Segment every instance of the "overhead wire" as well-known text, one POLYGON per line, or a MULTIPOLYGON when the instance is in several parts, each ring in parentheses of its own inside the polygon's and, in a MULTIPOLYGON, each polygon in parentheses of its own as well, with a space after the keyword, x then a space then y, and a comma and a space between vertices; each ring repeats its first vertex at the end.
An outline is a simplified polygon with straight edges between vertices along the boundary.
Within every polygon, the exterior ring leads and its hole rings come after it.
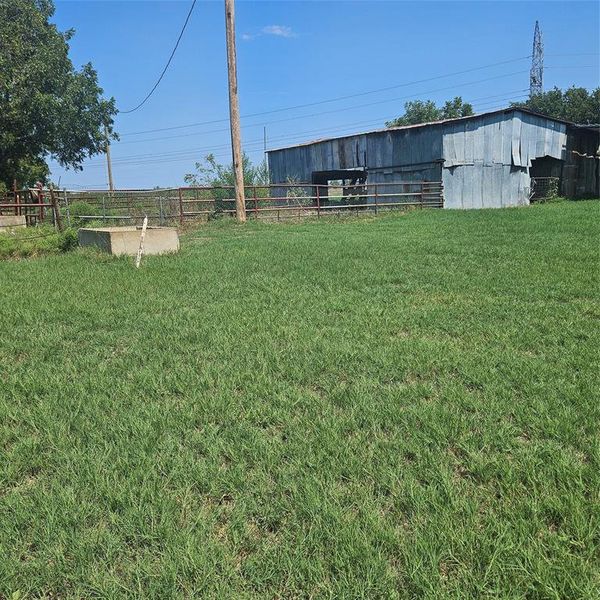
MULTIPOLYGON (((482 105, 484 100, 493 99, 494 103, 503 99, 510 100, 514 98, 516 94, 528 91, 527 89, 520 89, 505 92, 498 94, 481 97, 479 98, 469 99, 469 103, 474 104, 482 105)), ((385 121, 393 119, 396 115, 387 115, 376 118, 372 118, 365 121, 355 121, 347 124, 348 127, 371 123, 375 124, 380 123, 383 125, 385 121)), ((198 150, 198 148, 188 148, 179 150, 162 153, 152 153, 129 155, 126 158, 137 158, 147 156, 161 156, 172 153, 191 152, 198 150)), ((209 133, 214 133, 229 132, 228 128, 223 129, 212 130, 200 132, 196 135, 205 135, 209 133)), ((247 125, 244 128, 259 127, 266 125, 270 125, 275 122, 268 122, 266 123, 259 123, 247 125)), ((132 143, 139 143, 143 141, 148 142, 174 138, 152 138, 150 139, 137 141, 132 143)), ((326 130, 331 129, 331 126, 327 128, 320 128, 314 131, 326 130)), ((346 127, 346 125, 333 126, 337 129, 346 127)), ((115 157, 114 160, 118 160, 126 157, 115 157)))
MULTIPOLYGON (((215 133, 230 132, 229 127, 217 129, 207 130, 170 136, 165 136, 121 142, 117 142, 114 144, 120 146, 128 144, 135 144, 154 141, 162 141, 174 139, 178 139, 184 137, 190 137, 215 133)), ((242 125, 242 129, 246 129, 254 127, 262 127, 284 122, 320 115, 322 113, 313 113, 313 114, 268 121, 262 121, 254 123, 242 125)), ((524 91, 528 91, 528 88, 525 89, 515 90, 485 97, 477 99, 470 99, 471 102, 484 99, 491 98, 524 91)), ((421 94, 415 94, 411 96, 406 96, 400 99, 405 99, 417 96, 421 94)), ((394 116, 381 117, 385 120, 394 118, 394 116)), ((398 101, 395 97, 392 101, 398 101)), ((425 93, 434 93, 430 91, 425 93)))
MULTIPOLYGON (((391 90, 445 78, 455 76, 506 64, 517 62, 531 58, 531 54, 525 56, 509 59, 472 68, 404 83, 394 85, 336 97, 313 102, 278 108, 260 112, 242 115, 241 119, 257 116, 262 116, 269 114, 324 104, 353 98, 391 90)), ((206 121, 140 131, 122 133, 121 136, 138 135, 193 127, 222 122, 228 122, 227 118, 206 121)), ((600 56, 598 53, 567 53, 565 54, 554 54, 546 55, 552 57, 575 56, 600 56)), ((579 67, 544 67, 547 68, 591 68, 594 66, 586 65, 579 67)))
POLYGON ((178 48, 193 11, 197 0, 192 0, 192 3, 182 28, 180 32, 174 47, 165 66, 158 79, 144 99, 136 106, 130 110, 120 111, 120 114, 129 114, 134 112, 141 108, 153 94, 162 80, 168 69, 178 48))
MULTIPOLYGON (((241 118, 247 118, 310 107, 320 105, 382 92, 436 80, 455 76, 506 64, 517 62, 531 58, 531 55, 515 58, 454 72, 413 81, 375 89, 312 102, 277 108, 259 112, 242 115, 241 118)), ((132 132, 126 132, 119 135, 124 136, 145 134, 213 124, 224 122, 228 122, 228 118, 217 119, 175 126, 132 132)))
MULTIPOLYGON (((156 154, 145 154, 125 156, 114 160, 114 164, 122 165, 138 165, 171 162, 180 162, 198 159, 198 155, 204 152, 213 153, 217 150, 229 148, 229 144, 214 145, 197 148, 192 148, 156 154)), ((270 138, 271 142, 278 142, 289 141, 304 138, 309 134, 329 131, 350 130, 350 135, 356 134, 356 127, 360 124, 383 124, 385 117, 374 121, 355 122, 339 126, 321 128, 277 136, 270 138)), ((523 94, 516 96, 508 96, 480 103, 476 106, 483 107, 491 103, 521 99, 525 96, 523 94)), ((256 139, 245 142, 244 147, 247 151, 252 146, 259 146, 264 143, 264 139, 256 139)), ((87 166, 102 167, 102 162, 87 166)))

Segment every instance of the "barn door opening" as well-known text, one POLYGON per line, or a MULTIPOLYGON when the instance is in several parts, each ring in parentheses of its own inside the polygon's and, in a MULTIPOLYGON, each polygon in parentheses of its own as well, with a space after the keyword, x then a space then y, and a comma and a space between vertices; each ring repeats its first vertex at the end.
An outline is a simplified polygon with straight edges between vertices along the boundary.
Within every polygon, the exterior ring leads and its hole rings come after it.
POLYGON ((363 169, 340 169, 342 170, 314 171, 312 174, 312 184, 325 187, 319 187, 319 195, 322 205, 329 205, 338 204, 342 205, 351 204, 360 204, 364 203, 367 191, 365 186, 367 179, 367 172, 363 169))
POLYGON ((563 161, 549 156, 545 156, 539 158, 533 159, 529 172, 531 180, 530 187, 530 202, 543 201, 559 195, 560 191, 563 165, 563 161))

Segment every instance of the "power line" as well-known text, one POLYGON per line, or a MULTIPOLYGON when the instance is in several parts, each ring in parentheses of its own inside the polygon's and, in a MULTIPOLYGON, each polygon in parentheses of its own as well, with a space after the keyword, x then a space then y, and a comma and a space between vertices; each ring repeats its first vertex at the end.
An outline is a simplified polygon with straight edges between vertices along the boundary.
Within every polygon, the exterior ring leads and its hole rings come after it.
MULTIPOLYGON (((387 99, 345 107, 330 110, 284 118, 270 121, 266 124, 271 124, 291 121, 328 114, 336 114, 340 112, 382 104, 414 98, 428 94, 436 93, 442 91, 453 90, 459 87, 472 85, 515 75, 520 75, 529 72, 524 70, 490 77, 435 89, 420 92, 405 96, 387 99)), ((142 141, 155 141, 161 139, 171 139, 192 134, 184 134, 182 135, 144 140, 142 141)), ((261 125, 265 125, 264 121, 261 125)))
POLYGON ((146 96, 135 108, 125 111, 118 111, 122 114, 129 114, 141 108, 151 96, 160 83, 170 65, 185 31, 197 0, 193 0, 190 8, 182 28, 169 58, 163 70, 155 84, 146 96))
MULTIPOLYGON (((219 129, 203 130, 195 132, 166 136, 121 142, 115 142, 114 144, 122 145, 143 143, 155 141, 161 141, 208 134, 213 133, 229 132, 229 128, 221 128, 219 129)), ((304 118, 304 115, 285 119, 258 122, 244 125, 246 129, 254 127, 262 127, 286 121, 304 118)), ((527 91, 527 89, 519 89, 479 98, 469 99, 470 104, 471 103, 490 98, 498 98, 510 94, 514 94, 527 91)), ((380 117, 379 121, 383 122, 384 120, 393 118, 398 115, 380 117)), ((305 116, 315 116, 314 114, 305 116)))
MULTIPOLYGON (((242 118, 246 118, 270 114, 325 104, 353 98, 391 90, 436 80, 455 76, 489 68, 506 64, 517 62, 531 58, 531 55, 510 59, 468 69, 403 83, 347 95, 301 104, 274 109, 243 115, 242 118)), ((224 122, 228 122, 227 118, 212 120, 169 127, 120 134, 123 136, 135 135, 180 129, 224 122)))
MULTIPOLYGON (((132 166, 137 165, 152 164, 170 162, 182 162, 197 159, 199 154, 229 148, 228 144, 214 145, 198 148, 192 148, 176 151, 153 154, 145 154, 125 156, 115 160, 115 164, 132 166)), ((309 134, 350 129, 352 134, 361 135, 355 131, 358 124, 381 124, 386 120, 394 117, 382 117, 378 119, 332 127, 315 129, 272 137, 270 141, 290 141, 305 137, 309 134)), ((525 93, 517 96, 509 96, 479 103, 477 106, 482 107, 504 101, 516 100, 526 97, 525 93)), ((263 138, 249 141, 244 144, 245 149, 265 143, 263 138)), ((87 167, 96 167, 100 164, 91 164, 87 167)), ((494 96, 488 96, 483 98, 494 98, 494 96)))
MULTIPOLYGON (((228 132, 229 128, 221 128, 179 135, 145 139, 127 142, 120 142, 119 145, 130 144, 135 144, 156 141, 160 141, 172 139, 177 139, 181 137, 186 137, 216 133, 228 132)), ((511 100, 515 94, 520 94, 527 91, 527 89, 517 89, 501 93, 467 100, 472 104, 476 103, 480 104, 480 101, 492 99, 496 102, 503 100, 511 100)), ((393 118, 398 115, 388 115, 377 118, 372 118, 367 121, 355 122, 347 126, 357 125, 364 123, 378 122, 383 123, 388 120, 393 118)), ((253 123, 243 126, 247 129, 255 127, 263 127, 281 122, 281 120, 275 120, 273 121, 253 123)), ((132 155, 135 156, 156 156, 156 153, 148 153, 144 155, 132 155)), ((194 148, 177 151, 179 152, 196 150, 194 148)), ((117 159, 124 157, 117 157, 117 159)), ((324 130, 331 128, 325 128, 324 130)))
MULTIPOLYGON (((228 145, 225 145, 188 148, 158 153, 153 152, 141 154, 128 155, 117 157, 112 161, 116 164, 136 159, 168 157, 178 155, 208 151, 215 148, 228 147, 228 145)), ((360 125, 375 124, 379 124, 383 126, 384 121, 392 119, 398 115, 387 115, 374 119, 372 118, 368 120, 349 123, 331 127, 322 127, 305 131, 298 133, 301 135, 326 131, 353 128, 356 132, 356 127, 360 125)), ((494 95, 477 98, 470 100, 471 104, 477 103, 477 106, 484 106, 487 104, 519 99, 523 97, 523 92, 528 90, 522 89, 494 95), (487 102, 482 102, 488 99, 494 99, 487 102)), ((270 138, 271 140, 284 139, 298 134, 293 133, 270 138)), ((85 166, 95 166, 101 163, 97 161, 89 163, 85 166)), ((214 132, 225 131, 223 130, 214 130, 214 132)))
MULTIPOLYGON (((149 153, 123 156, 115 159, 114 164, 121 164, 148 163, 152 162, 159 163, 177 157, 182 160, 194 159, 199 153, 228 148, 228 144, 214 145, 190 148, 159 153, 149 153)), ((328 131, 351 130, 351 134, 358 135, 362 132, 356 132, 356 128, 361 125, 381 125, 387 120, 393 119, 395 115, 387 115, 374 120, 355 122, 337 126, 314 129, 271 137, 271 141, 289 140, 304 137, 310 134, 316 134, 328 131)), ((484 102, 477 103, 475 107, 483 109, 490 104, 494 104, 522 99, 527 96, 524 94, 502 97, 484 102)), ((247 146, 264 142, 264 139, 256 139, 246 143, 247 146)), ((103 163, 93 162, 88 164, 85 168, 99 166, 103 163)))

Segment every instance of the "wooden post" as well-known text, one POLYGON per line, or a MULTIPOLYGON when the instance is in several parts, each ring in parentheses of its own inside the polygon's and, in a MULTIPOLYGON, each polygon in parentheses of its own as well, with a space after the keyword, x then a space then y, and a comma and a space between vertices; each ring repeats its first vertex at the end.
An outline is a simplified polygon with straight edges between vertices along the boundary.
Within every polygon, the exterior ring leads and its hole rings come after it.
POLYGON ((63 194, 63 196, 65 204, 66 209, 67 223, 69 227, 71 226, 70 211, 68 196, 66 189, 64 189, 63 194))
POLYGON ((238 222, 245 222, 246 218, 242 151, 241 146, 241 139, 239 105, 238 99, 237 78, 234 9, 234 0, 225 0, 226 32, 227 51, 230 121, 233 165, 235 178, 236 215, 238 222))
POLYGON ((107 168, 109 184, 109 191, 112 193, 114 189, 112 170, 111 156, 110 149, 110 145, 108 131, 108 127, 105 125, 104 129, 106 141, 106 148, 107 168))
POLYGON ((135 264, 136 268, 139 268, 143 252, 144 242, 148 221, 148 218, 149 217, 145 216, 143 221, 141 234, 139 246, 136 258, 136 262, 135 264))
POLYGON ((42 184, 40 184, 38 188, 37 196, 37 200, 40 205, 39 208, 39 216, 40 222, 43 222, 45 217, 43 205, 45 201, 42 184))
POLYGON ((254 203, 255 215, 255 219, 258 219, 258 203, 257 198, 256 185, 253 186, 254 198, 254 203))
POLYGON ((377 216, 378 212, 378 187, 376 183, 375 185, 375 213, 377 216))
POLYGON ((319 186, 317 183, 316 187, 316 191, 317 209, 317 215, 319 219, 320 217, 321 210, 320 201, 320 193, 319 186))
POLYGON ((56 196, 52 187, 50 187, 49 193, 54 216, 55 223, 59 231, 62 232, 64 228, 63 229, 62 219, 60 213, 58 202, 56 196))
MULTIPOLYGON (((20 201, 19 196, 17 192, 17 182, 14 178, 13 182, 14 204, 16 205, 20 204, 20 201)), ((20 206, 15 206, 14 211, 15 209, 15 215, 21 216, 21 211, 20 206)))
POLYGON ((178 188, 179 205, 180 221, 180 225, 183 225, 184 214, 183 213, 183 205, 182 192, 181 188, 178 188))

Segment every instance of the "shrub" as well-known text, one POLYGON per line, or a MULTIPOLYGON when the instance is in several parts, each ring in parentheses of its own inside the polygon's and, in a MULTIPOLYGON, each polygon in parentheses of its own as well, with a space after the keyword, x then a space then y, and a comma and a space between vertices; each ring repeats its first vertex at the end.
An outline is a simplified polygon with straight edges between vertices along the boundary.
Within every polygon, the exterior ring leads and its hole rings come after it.
POLYGON ((75 228, 81 227, 86 225, 86 220, 80 218, 83 216, 100 216, 97 207, 83 201, 79 201, 70 205, 69 212, 71 226, 75 228))
POLYGON ((50 226, 39 226, 41 227, 17 229, 0 234, 0 259, 23 258, 70 251, 78 246, 78 239, 76 229, 70 228, 63 232, 58 232, 50 226))
POLYGON ((72 228, 68 228, 63 232, 59 236, 59 240, 58 247, 62 252, 66 252, 72 250, 78 246, 78 237, 76 229, 72 228))

